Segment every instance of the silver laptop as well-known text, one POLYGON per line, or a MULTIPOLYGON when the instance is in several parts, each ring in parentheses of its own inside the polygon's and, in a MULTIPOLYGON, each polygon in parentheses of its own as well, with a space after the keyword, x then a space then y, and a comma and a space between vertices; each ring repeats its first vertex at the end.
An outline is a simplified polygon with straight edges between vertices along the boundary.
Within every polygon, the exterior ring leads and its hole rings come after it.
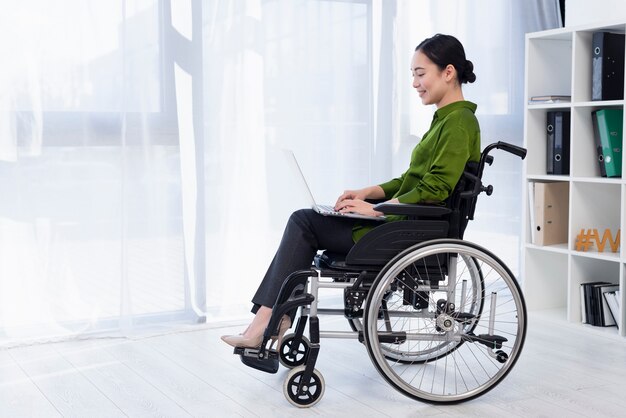
POLYGON ((334 210, 334 205, 325 205, 317 204, 293 151, 289 150, 284 150, 287 159, 292 170, 296 176, 300 178, 303 185, 307 192, 311 202, 311 208, 318 213, 325 216, 336 216, 354 218, 369 220, 382 221, 386 219, 384 216, 371 216, 354 213, 344 213, 334 210))

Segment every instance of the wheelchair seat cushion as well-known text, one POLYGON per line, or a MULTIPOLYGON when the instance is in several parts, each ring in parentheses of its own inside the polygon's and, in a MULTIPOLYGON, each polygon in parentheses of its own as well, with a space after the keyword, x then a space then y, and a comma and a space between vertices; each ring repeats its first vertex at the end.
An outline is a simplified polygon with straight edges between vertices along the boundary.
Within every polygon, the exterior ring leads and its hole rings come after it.
POLYGON ((318 268, 340 270, 353 270, 370 269, 374 267, 382 268, 385 264, 403 250, 421 242, 434 239, 447 237, 449 225, 447 221, 421 220, 405 220, 385 223, 373 229, 357 242, 348 254, 338 254, 327 251, 315 257, 315 264, 318 268))
POLYGON ((317 254, 314 259, 314 263, 316 267, 322 269, 345 270, 352 270, 352 268, 348 268, 345 263, 346 254, 333 253, 329 251, 325 251, 320 254, 317 254))
POLYGON ((356 243, 347 255, 345 261, 347 265, 384 265, 401 251, 418 243, 437 238, 444 238, 448 236, 449 223, 444 220, 406 220, 385 223, 373 229, 356 243))
POLYGON ((314 259, 314 265, 321 270, 332 270, 346 272, 368 271, 372 272, 376 272, 383 268, 385 264, 376 266, 372 265, 362 265, 346 264, 346 254, 335 253, 329 251, 325 251, 316 255, 314 259))

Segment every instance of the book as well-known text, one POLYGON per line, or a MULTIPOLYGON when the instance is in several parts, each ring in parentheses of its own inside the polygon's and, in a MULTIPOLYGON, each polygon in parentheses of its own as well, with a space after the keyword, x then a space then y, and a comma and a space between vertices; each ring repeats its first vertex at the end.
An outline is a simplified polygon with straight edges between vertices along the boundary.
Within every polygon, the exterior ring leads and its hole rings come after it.
POLYGON ((594 135, 601 177, 621 177, 622 171, 622 144, 623 122, 623 108, 607 108, 592 112, 592 119, 594 135))
POLYGON ((546 104, 566 102, 571 102, 571 96, 567 95, 544 95, 542 96, 532 96, 529 100, 528 104, 546 104))
POLYGON ((585 290, 585 283, 581 283, 583 284, 580 284, 580 297, 581 315, 582 321, 580 321, 584 324, 588 323, 586 311, 587 311, 586 303, 585 290))
POLYGON ((621 321, 620 310, 618 298, 619 291, 608 291, 603 293, 603 296, 612 318, 619 330, 621 327, 621 321))
POLYGON ((606 292, 619 290, 619 285, 611 284, 606 285, 598 285, 594 287, 595 293, 595 298, 597 301, 598 316, 599 316, 598 326, 615 326, 616 323, 610 311, 610 309, 604 297, 604 293, 606 292))

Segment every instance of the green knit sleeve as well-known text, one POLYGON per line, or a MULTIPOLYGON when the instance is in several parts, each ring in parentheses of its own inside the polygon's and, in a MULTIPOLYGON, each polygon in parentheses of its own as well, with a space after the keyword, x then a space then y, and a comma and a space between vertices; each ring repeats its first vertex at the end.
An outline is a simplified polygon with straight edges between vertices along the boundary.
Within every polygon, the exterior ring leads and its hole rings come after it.
POLYGON ((390 199, 397 193, 400 188, 402 184, 405 173, 401 177, 393 179, 387 182, 378 185, 383 189, 385 195, 385 199, 390 199))
POLYGON ((455 123, 442 129, 433 152, 430 165, 421 179, 414 188, 399 196, 398 200, 402 203, 417 203, 422 202, 431 203, 444 201, 451 193, 459 179, 471 154, 470 150, 475 140, 474 136, 469 134, 463 125, 455 123))

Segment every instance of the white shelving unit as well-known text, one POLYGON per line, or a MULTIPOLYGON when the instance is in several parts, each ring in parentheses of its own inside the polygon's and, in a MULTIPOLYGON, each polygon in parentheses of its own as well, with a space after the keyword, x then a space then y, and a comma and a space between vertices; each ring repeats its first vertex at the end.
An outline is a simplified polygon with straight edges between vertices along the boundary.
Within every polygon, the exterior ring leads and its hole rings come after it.
MULTIPOLYGON (((593 134, 591 112, 597 109, 611 107, 624 108, 625 101, 591 101, 592 35, 594 31, 626 32, 626 22, 618 22, 605 25, 558 29, 526 34, 526 47, 524 145, 528 151, 524 166, 524 221, 522 263, 524 292, 529 311, 547 310, 564 321, 581 324, 580 283, 602 280, 620 285, 622 329, 584 325, 586 329, 626 338, 626 251, 622 244, 617 253, 611 253, 608 242, 604 252, 598 252, 596 247, 586 252, 576 250, 576 237, 581 229, 597 229, 601 237, 607 227, 614 234, 621 229, 622 243, 626 237, 626 178, 604 178, 600 176, 593 134), (532 244, 528 199, 528 182, 553 182, 569 182, 569 222, 567 244, 540 246, 532 244), (570 175, 546 175, 546 129, 547 111, 568 109, 571 113, 570 175), (571 95, 571 102, 528 105, 529 97, 544 95, 571 95)), ((626 175, 626 159, 622 163, 626 175)))

